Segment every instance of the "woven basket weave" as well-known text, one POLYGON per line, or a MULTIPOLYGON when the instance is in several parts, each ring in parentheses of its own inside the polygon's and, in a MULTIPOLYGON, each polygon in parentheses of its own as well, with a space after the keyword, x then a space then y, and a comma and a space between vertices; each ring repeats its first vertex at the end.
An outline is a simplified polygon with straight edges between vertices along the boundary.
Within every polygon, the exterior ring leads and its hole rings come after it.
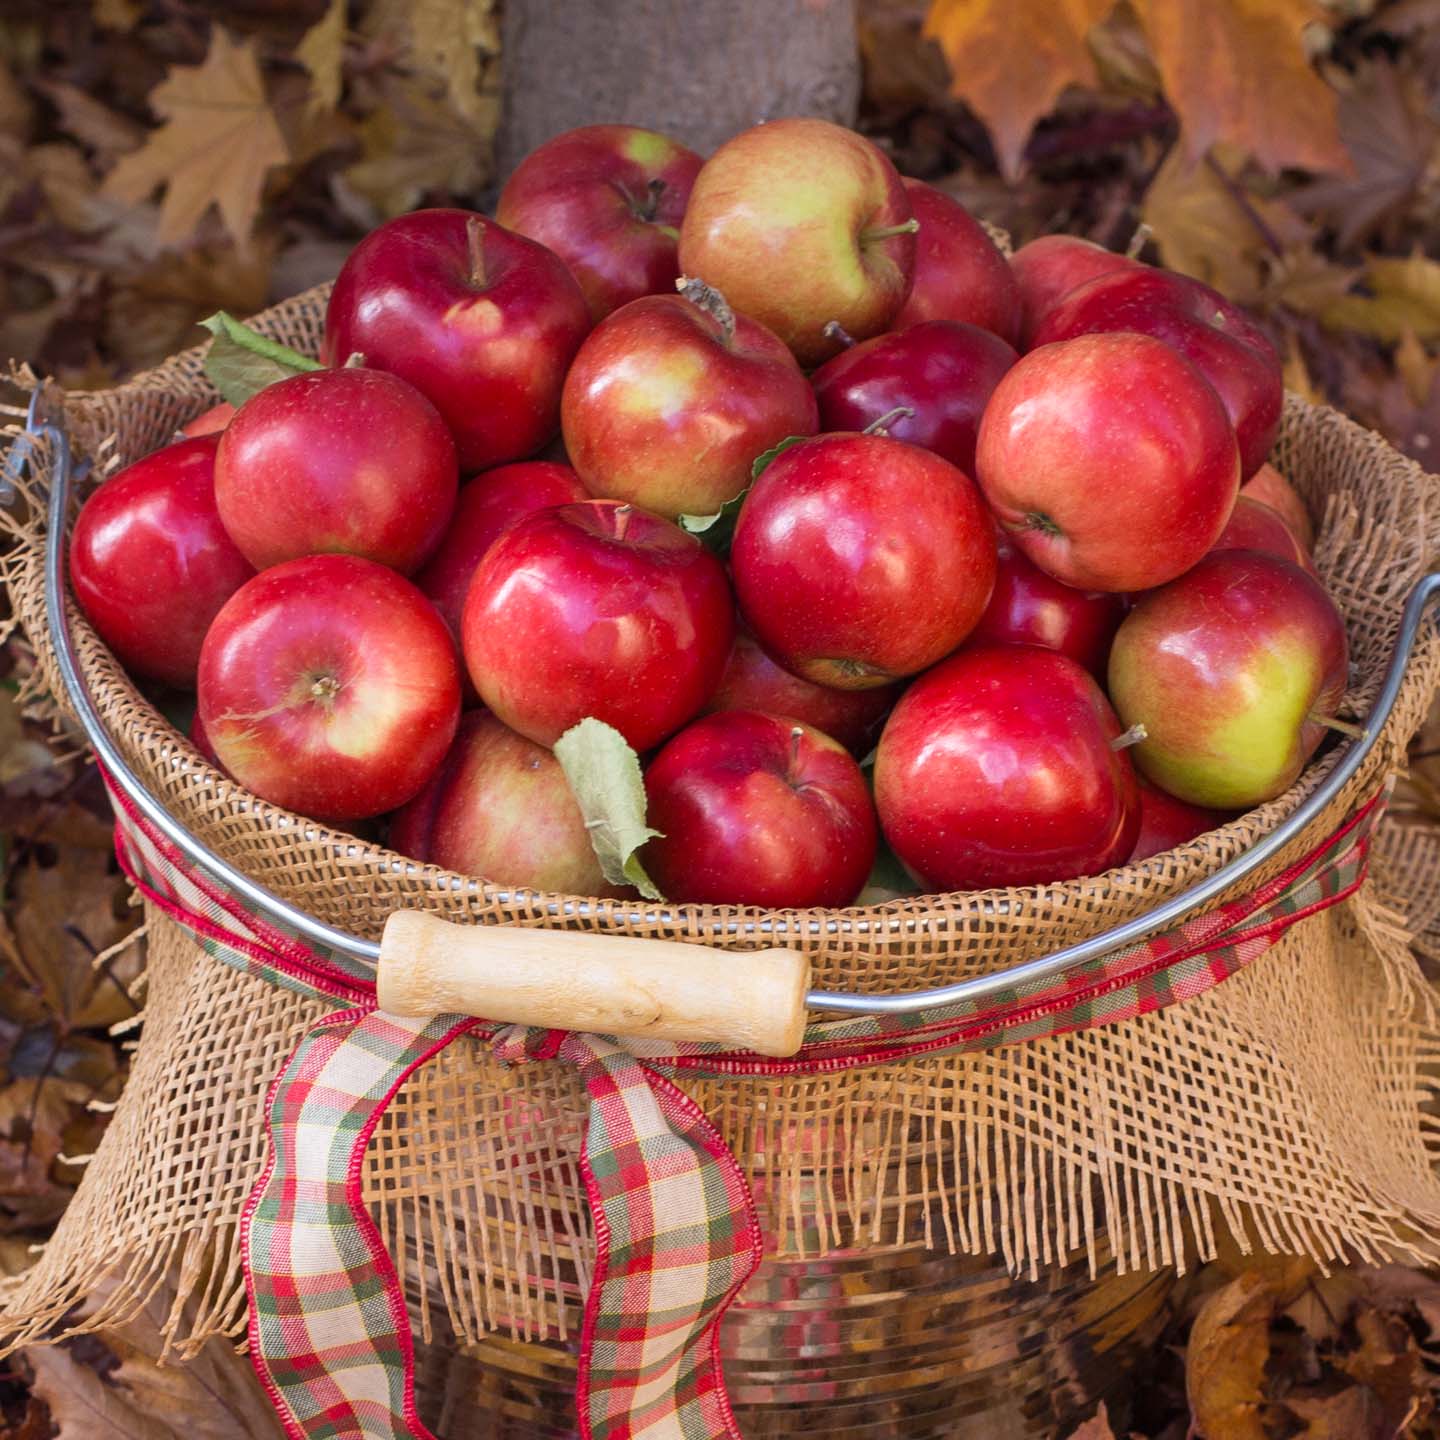
MULTIPOLYGON (((834 1075, 688 1082, 755 1184, 777 1277, 793 1261, 873 1252, 874 1277, 903 1274, 880 1254, 950 1253, 955 1286, 981 1285, 993 1255, 1032 1278, 1063 1261, 1112 1273, 1184 1262, 1187 1243, 1213 1254, 1218 1223, 1250 1242, 1319 1256, 1440 1255, 1440 1196, 1424 1109, 1431 1096, 1440 1029, 1408 942, 1406 910, 1434 893, 1433 854, 1382 830, 1376 880, 1343 906, 1301 922, 1251 968, 1193 1001, 1128 1022, 978 1054, 918 1059, 834 1075)), ((82 619, 74 627, 83 668, 112 736, 173 814, 212 849, 322 920, 371 937, 401 904, 472 922, 576 927, 750 949, 783 941, 811 954, 818 986, 892 993, 943 984, 1045 954, 1156 907, 1253 845, 1318 784, 1330 762, 1321 759, 1286 796, 1179 850, 1093 878, 1033 888, 912 898, 862 910, 786 912, 596 901, 577 917, 565 897, 507 890, 412 862, 269 806, 210 769, 130 682, 82 619)), ((183 1277, 171 1337, 180 1349, 244 1324, 236 1245, 239 1209, 262 1164, 262 1095, 319 1006, 214 965, 163 916, 153 914, 146 1028, 125 1095, 80 1191, 42 1259, 4 1295, 19 1341, 40 1335, 106 1272, 120 1277, 92 1326, 115 1322, 175 1264, 183 1277)), ((505 1072, 479 1050, 456 1045, 415 1077, 385 1116, 369 1152, 365 1185, 412 1294, 420 1333, 469 1345, 496 1331, 563 1344, 573 1336, 588 1262, 590 1224, 574 1161, 584 1103, 574 1076, 545 1064, 505 1072)), ((1316 560, 1347 621, 1354 667, 1345 713, 1364 714, 1377 691, 1407 592, 1440 551, 1440 493, 1433 478, 1339 414, 1290 399, 1274 460, 1321 521, 1316 560)), ((116 390, 65 401, 72 437, 106 474, 153 448, 215 399, 195 350, 116 390)), ((1440 645, 1431 631, 1421 644, 1390 722, 1366 764, 1308 831, 1243 887, 1248 889, 1314 847, 1398 768, 1440 678, 1440 645)), ((30 507, 5 563, 12 605, 38 656, 36 699, 57 688, 44 628, 39 507, 30 507)), ((313 354, 323 325, 323 289, 267 311, 258 328, 313 354)), ((1039 1336, 1097 1321, 1068 1279, 1063 1307, 1037 1310, 1039 1336)), ((1155 1318, 1160 1297, 1116 1335, 1120 1341, 1155 1318)))

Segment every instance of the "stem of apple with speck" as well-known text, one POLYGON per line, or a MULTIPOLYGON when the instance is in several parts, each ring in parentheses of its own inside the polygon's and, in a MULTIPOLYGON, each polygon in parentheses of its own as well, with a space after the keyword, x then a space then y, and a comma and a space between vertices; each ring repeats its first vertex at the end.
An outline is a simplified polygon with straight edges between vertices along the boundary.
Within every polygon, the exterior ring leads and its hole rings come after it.
POLYGON ((676 280, 676 287, 682 297, 713 318, 721 328, 727 348, 733 344, 736 327, 734 312, 720 291, 697 278, 682 276, 676 280))
POLYGON ((469 282, 476 289, 485 289, 488 281, 483 251, 484 243, 484 219, 477 215, 472 215, 467 220, 466 231, 469 266, 469 282))
POLYGON ((838 320, 831 319, 822 329, 822 334, 825 338, 837 341, 846 348, 851 348, 857 343, 854 338, 841 324, 838 320))
POLYGON ((614 537, 618 542, 625 539, 633 509, 631 504, 623 504, 615 510, 615 524, 614 537))
POLYGON ((911 406, 898 406, 869 423, 861 433, 865 435, 871 435, 883 437, 888 437, 888 426, 900 418, 912 418, 916 412, 911 406))

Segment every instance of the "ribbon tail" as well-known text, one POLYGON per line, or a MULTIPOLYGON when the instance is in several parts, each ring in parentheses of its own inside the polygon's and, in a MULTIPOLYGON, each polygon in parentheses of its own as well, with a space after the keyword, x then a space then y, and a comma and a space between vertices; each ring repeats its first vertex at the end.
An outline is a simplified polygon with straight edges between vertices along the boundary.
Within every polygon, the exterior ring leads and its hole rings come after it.
POLYGON ((271 1157, 241 1216, 241 1245, 250 1309, 249 1337, 254 1368, 290 1440, 436 1440, 416 1412, 414 1346, 405 1300, 393 1262, 362 1199, 360 1172, 366 1146, 383 1111, 408 1076, 435 1053, 484 1022, 453 1016, 408 1020, 368 1008, 328 1015, 307 1032, 272 1086, 266 1106, 271 1157))
POLYGON ((559 1055, 577 1066, 589 1096, 589 1114, 580 1166, 597 1229, 596 1267, 584 1314, 577 1398, 583 1440, 741 1440, 725 1388, 718 1346, 721 1317, 762 1259, 762 1233, 749 1185, 720 1134, 685 1093, 617 1045, 597 1036, 571 1034, 562 1043, 559 1055))

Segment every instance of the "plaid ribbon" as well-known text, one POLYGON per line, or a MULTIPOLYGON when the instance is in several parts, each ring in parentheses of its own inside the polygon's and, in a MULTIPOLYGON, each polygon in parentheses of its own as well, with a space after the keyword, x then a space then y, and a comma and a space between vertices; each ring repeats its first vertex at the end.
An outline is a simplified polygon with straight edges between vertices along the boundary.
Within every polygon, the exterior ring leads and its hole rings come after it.
POLYGON ((580 1168, 596 1223, 597 1257, 582 1328, 577 1403, 584 1440, 739 1440, 718 1357, 719 1319, 761 1259, 761 1234, 746 1180, 720 1134, 669 1076, 815 1073, 936 1053, 983 1049, 1127 1020, 1203 993, 1251 963, 1297 921, 1339 902, 1365 882, 1371 837, 1389 791, 1378 793, 1315 850, 1255 890, 1169 931, 1050 979, 909 1016, 868 1016, 814 1023, 795 1057, 774 1059, 722 1047, 536 1031, 458 1015, 413 1021, 379 1012, 369 971, 348 957, 317 950, 247 907, 189 864, 112 785, 120 865, 148 900, 192 932, 207 953, 224 964, 337 1006, 301 1042, 269 1092, 270 1160, 246 1207, 242 1227, 252 1359, 288 1434, 298 1440, 433 1439, 415 1412, 413 1338, 394 1266, 362 1201, 359 1176, 366 1145, 386 1104, 420 1064, 465 1034, 487 1043, 504 1063, 557 1059, 576 1066, 590 1097, 580 1168))

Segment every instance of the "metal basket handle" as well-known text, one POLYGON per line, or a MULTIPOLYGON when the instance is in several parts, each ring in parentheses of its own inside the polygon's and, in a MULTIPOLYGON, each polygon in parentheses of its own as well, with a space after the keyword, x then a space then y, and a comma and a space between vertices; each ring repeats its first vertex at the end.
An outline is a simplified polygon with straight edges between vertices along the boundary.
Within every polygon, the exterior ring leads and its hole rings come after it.
MULTIPOLYGON (((64 427, 42 413, 38 389, 32 397, 26 434, 49 439, 54 448, 44 572, 47 625, 61 680, 87 739, 112 779, 149 821, 189 859, 252 907, 305 940, 377 968, 382 1004, 428 1008, 395 1013, 471 1012, 513 1022, 621 1033, 627 1012, 649 1037, 739 1043, 764 1053, 789 1054, 798 1044, 805 1011, 858 1014, 913 1014, 1046 979, 1169 928, 1263 866, 1309 825, 1355 775, 1376 743, 1396 701, 1428 607, 1440 594, 1440 572, 1425 575, 1409 594, 1383 685, 1358 737, 1348 740, 1325 780, 1286 818, 1248 851, 1151 911, 1049 955, 943 987, 890 995, 808 990, 808 964, 796 950, 720 951, 654 939, 458 925, 413 911, 393 914, 380 944, 334 928, 293 906, 219 857, 178 824, 126 761, 107 732, 78 664, 69 630, 62 555, 74 464, 64 427), (423 935, 430 968, 417 983, 416 944, 423 935), (532 983, 516 984, 517 969, 540 974, 532 983), (515 965, 517 946, 533 963, 515 965)), ((648 923, 678 915, 660 906, 636 915, 648 923)), ((783 938, 785 927, 761 922, 755 932, 783 938)))

